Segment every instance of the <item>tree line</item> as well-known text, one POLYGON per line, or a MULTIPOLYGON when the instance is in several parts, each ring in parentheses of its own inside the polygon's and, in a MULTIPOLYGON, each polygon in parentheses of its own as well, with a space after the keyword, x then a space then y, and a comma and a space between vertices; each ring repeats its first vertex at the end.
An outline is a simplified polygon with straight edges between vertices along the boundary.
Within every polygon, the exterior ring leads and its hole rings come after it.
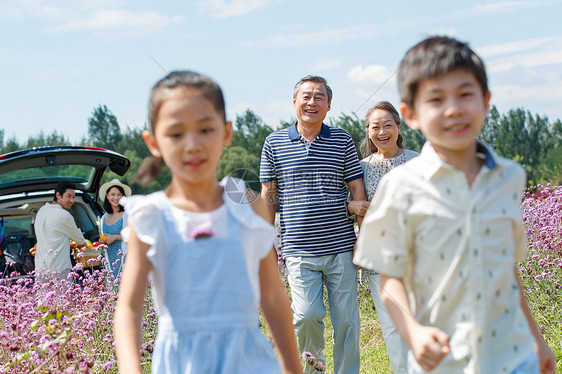
MULTIPOLYGON (((492 106, 479 137, 494 147, 497 153, 520 163, 528 173, 528 185, 544 184, 562 185, 562 124, 559 118, 551 123, 547 117, 533 114, 522 108, 513 109, 501 115, 496 107, 492 106)), ((146 186, 133 182, 133 177, 144 159, 150 155, 141 136, 143 130, 138 128, 121 128, 115 115, 104 105, 98 105, 88 120, 88 133, 76 145, 100 147, 113 150, 126 156, 131 162, 131 168, 125 176, 120 177, 110 172, 104 177, 104 181, 116 178, 131 186, 135 193, 147 193, 164 188, 169 183, 170 177, 169 169, 165 168, 157 178, 146 186)), ((244 179, 250 187, 258 191, 261 189, 258 177, 261 151, 265 139, 272 131, 290 126, 295 120, 283 121, 275 129, 267 124, 251 110, 247 109, 244 113, 236 116, 233 126, 234 132, 232 144, 224 149, 223 156, 218 166, 219 179, 229 175, 244 179)), ((71 145, 69 139, 55 130, 50 134, 40 133, 36 136, 32 136, 20 144, 15 137, 6 140, 3 127, 0 131, 0 153, 3 154, 22 149, 51 145, 71 145)), ((347 114, 342 113, 339 117, 330 119, 328 125, 344 129, 352 136, 360 160, 359 144, 365 136, 364 119, 358 117, 355 113, 347 114)), ((405 148, 420 152, 425 140, 421 133, 410 129, 402 122, 401 128, 405 148)))

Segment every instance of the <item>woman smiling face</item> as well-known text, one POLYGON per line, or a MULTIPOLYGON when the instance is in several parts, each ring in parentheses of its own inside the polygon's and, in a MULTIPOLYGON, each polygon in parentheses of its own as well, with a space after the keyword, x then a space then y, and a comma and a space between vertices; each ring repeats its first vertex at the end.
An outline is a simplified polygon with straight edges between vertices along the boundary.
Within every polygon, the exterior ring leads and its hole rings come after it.
POLYGON ((106 196, 106 197, 114 211, 119 211, 119 202, 123 195, 119 189, 117 187, 113 186, 107 191, 106 196))
POLYGON ((377 154, 382 156, 385 158, 391 158, 400 155, 402 151, 397 143, 400 130, 400 124, 395 121, 391 113, 383 109, 376 109, 371 114, 368 121, 368 136, 377 148, 377 154))

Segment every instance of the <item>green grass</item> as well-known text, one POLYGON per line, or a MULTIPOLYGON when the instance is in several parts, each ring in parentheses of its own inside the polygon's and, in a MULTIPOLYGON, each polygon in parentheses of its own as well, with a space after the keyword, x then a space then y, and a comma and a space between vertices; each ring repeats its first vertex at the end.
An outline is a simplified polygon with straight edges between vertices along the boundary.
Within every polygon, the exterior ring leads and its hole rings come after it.
MULTIPOLYGON (((371 374, 379 373, 384 374, 393 374, 386 350, 380 326, 371 295, 366 286, 362 286, 359 290, 359 306, 361 318, 360 337, 360 350, 361 360, 360 373, 371 374)), ((332 334, 333 330, 328 310, 328 314, 325 320, 325 331, 324 335, 326 343, 326 347, 324 351, 326 362, 326 373, 333 373, 333 357, 332 353, 333 349, 332 334)), ((326 295, 325 297, 325 304, 327 305, 326 295)))
MULTIPOLYGON (((393 374, 384 343, 380 326, 372 298, 369 291, 366 286, 362 286, 359 290, 359 306, 361 319, 360 336, 360 351, 361 359, 360 373, 365 374, 393 374)), ((328 309, 326 318, 324 320, 325 327, 324 336, 326 345, 324 352, 326 363, 326 373, 333 373, 333 347, 332 334, 333 330, 328 309)), ((262 315, 260 318, 265 332, 267 333, 262 315)), ((326 306, 328 305, 326 292, 323 299, 326 306)))

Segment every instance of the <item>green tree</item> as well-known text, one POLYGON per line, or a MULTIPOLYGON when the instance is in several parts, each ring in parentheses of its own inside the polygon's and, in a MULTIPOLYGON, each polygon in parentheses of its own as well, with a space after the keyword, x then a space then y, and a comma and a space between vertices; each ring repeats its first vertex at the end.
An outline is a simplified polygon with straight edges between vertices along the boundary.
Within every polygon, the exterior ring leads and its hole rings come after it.
POLYGON ((241 115, 236 115, 232 145, 244 148, 249 154, 257 156, 259 158, 261 155, 261 151, 266 137, 273 132, 272 128, 264 123, 262 119, 249 109, 248 109, 241 115))
POLYGON ((538 168, 538 174, 537 178, 539 183, 545 185, 549 183, 553 185, 562 185, 562 146, 558 146, 550 150, 549 152, 541 163, 538 168))
POLYGON ((401 123, 400 132, 403 138, 403 148, 411 150, 418 152, 420 152, 426 140, 422 133, 418 130, 412 130, 402 119, 401 123))
POLYGON ((60 134, 55 130, 50 134, 46 136, 42 130, 36 137, 32 136, 28 138, 25 148, 41 147, 46 146, 51 146, 70 145, 70 140, 63 135, 65 134, 60 134))
POLYGON ((233 146, 226 148, 220 161, 218 167, 218 178, 221 179, 226 176, 230 176, 242 179, 247 183, 248 187, 257 191, 261 191, 261 185, 259 181, 259 171, 260 157, 251 153, 245 148, 238 146, 233 146))
POLYGON ((526 164, 530 171, 530 177, 534 183, 536 180, 538 167, 541 162, 549 152, 553 145, 550 134, 549 125, 547 117, 541 117, 537 115, 533 116, 530 112, 527 112, 526 127, 528 130, 528 136, 529 142, 526 148, 527 155, 526 156, 526 164))
POLYGON ((501 116, 496 106, 492 105, 490 109, 489 114, 484 121, 483 127, 478 137, 493 147, 495 147, 498 140, 500 126, 501 116))
POLYGON ((562 123, 559 118, 552 124, 551 128, 551 132, 552 144, 553 148, 560 147, 562 147, 562 123))
POLYGON ((505 157, 515 160, 525 166, 527 153, 527 145, 529 142, 528 132, 525 126, 526 118, 525 110, 520 109, 510 110, 508 113, 501 116, 499 124, 499 132, 494 145, 498 153, 505 157))
POLYGON ((296 117, 294 118, 292 118, 288 121, 281 120, 279 125, 277 129, 284 129, 289 127, 296 123, 296 117))
POLYGON ((88 139, 83 139, 83 144, 86 144, 109 149, 114 150, 122 139, 121 131, 117 119, 105 105, 100 105, 92 111, 92 115, 88 120, 88 139))
POLYGON ((138 157, 140 157, 143 159, 151 155, 142 137, 143 129, 137 128, 133 128, 127 127, 127 129, 123 132, 121 140, 116 144, 115 149, 116 152, 123 154, 127 151, 134 151, 138 157))
POLYGON ((24 148, 18 143, 18 142, 15 136, 13 136, 3 143, 2 154, 13 152, 19 150, 24 148))
MULTIPOLYGON (((124 155, 131 161, 131 166, 128 172, 121 179, 131 187, 135 193, 145 194, 164 189, 169 183, 171 178, 170 170, 166 167, 163 168, 157 177, 146 185, 143 185, 132 181, 139 168, 143 161, 151 155, 142 137, 143 129, 126 127, 128 128, 123 132, 121 140, 115 147, 115 151, 124 155)), ((103 181, 117 177, 110 174, 103 181)))
POLYGON ((534 184, 539 176, 538 168, 544 158, 554 144, 551 138, 550 126, 547 117, 534 116, 529 112, 520 107, 516 109, 512 109, 507 113, 502 115, 499 121, 499 126, 494 126, 497 131, 497 136, 493 136, 493 126, 488 128, 490 134, 486 136, 495 140, 493 144, 497 152, 501 155, 521 163, 527 172, 529 183, 534 184))
POLYGON ((363 121, 356 115, 353 111, 351 115, 347 115, 343 113, 336 119, 330 118, 329 125, 333 127, 337 127, 341 128, 350 134, 352 138, 356 148, 359 160, 363 158, 361 154, 360 145, 361 141, 365 138, 365 129, 363 121))

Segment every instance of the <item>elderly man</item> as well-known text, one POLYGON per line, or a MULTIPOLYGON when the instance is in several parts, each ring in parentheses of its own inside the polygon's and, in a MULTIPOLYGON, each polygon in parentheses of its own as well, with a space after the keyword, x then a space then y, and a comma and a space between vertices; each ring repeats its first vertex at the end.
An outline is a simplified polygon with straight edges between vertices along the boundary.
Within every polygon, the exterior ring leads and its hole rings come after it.
POLYGON ((70 257, 70 240, 74 240, 79 245, 85 244, 85 239, 79 228, 77 227, 73 217, 68 211, 73 206, 75 195, 75 185, 68 182, 60 182, 55 189, 54 201, 46 204, 38 210, 35 220, 35 231, 37 238, 37 249, 35 257, 35 268, 38 273, 47 271, 51 273, 56 272, 60 272, 60 277, 66 279, 72 268, 70 257))
POLYGON ((294 87, 293 102, 297 117, 296 123, 290 127, 270 134, 265 141, 261 156, 260 177, 262 184, 262 196, 269 205, 272 221, 278 197, 281 213, 280 219, 283 255, 288 273, 291 290, 294 323, 300 351, 309 351, 320 361, 324 363, 324 320, 326 309, 323 300, 323 285, 326 286, 331 318, 334 329, 334 373, 359 373, 359 327, 360 322, 357 301, 356 267, 352 262, 353 249, 356 238, 353 225, 346 212, 347 185, 354 199, 366 199, 360 167, 355 147, 350 135, 342 129, 327 126, 323 122, 331 106, 332 92, 325 79, 317 76, 308 76, 301 79, 294 87))

